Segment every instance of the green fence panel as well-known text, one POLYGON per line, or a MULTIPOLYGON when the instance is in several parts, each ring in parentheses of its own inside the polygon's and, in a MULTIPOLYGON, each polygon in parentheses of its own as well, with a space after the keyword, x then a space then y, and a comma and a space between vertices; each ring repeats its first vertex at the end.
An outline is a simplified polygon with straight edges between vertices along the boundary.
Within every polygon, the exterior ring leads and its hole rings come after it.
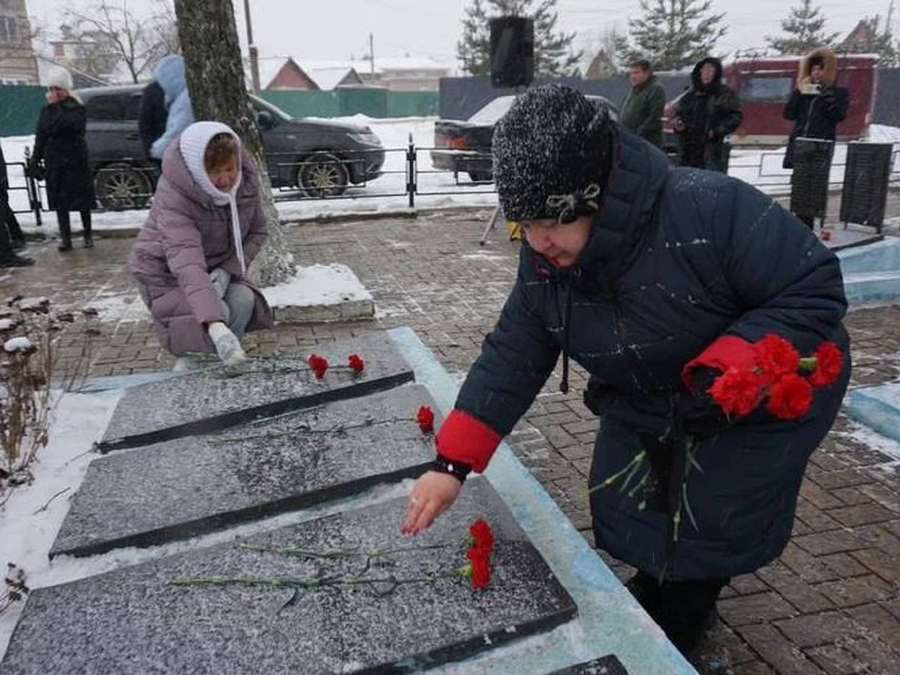
POLYGON ((383 118, 387 116, 387 90, 382 88, 348 87, 342 87, 337 90, 341 116, 349 116, 361 113, 374 118, 383 118))
POLYGON ((34 134, 40 110, 46 103, 45 93, 46 89, 38 86, 16 85, 0 85, 0 136, 17 136, 34 134))
POLYGON ((268 90, 261 93, 262 98, 283 110, 295 118, 308 117, 335 117, 341 115, 337 93, 330 91, 268 90))
POLYGON ((387 99, 387 116, 391 118, 417 116, 421 117, 428 116, 437 116, 439 104, 438 91, 423 91, 421 92, 389 92, 387 99))

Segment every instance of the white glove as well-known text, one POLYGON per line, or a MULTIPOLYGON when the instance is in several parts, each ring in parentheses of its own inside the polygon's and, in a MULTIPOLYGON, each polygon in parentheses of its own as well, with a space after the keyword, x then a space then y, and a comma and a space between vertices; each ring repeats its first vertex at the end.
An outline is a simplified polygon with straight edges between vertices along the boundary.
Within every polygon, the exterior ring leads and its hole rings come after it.
POLYGON ((219 298, 223 300, 229 286, 231 278, 231 274, 226 270, 220 267, 217 267, 210 272, 209 276, 219 298))
POLYGON ((246 356, 236 335, 222 322, 214 322, 209 325, 208 329, 208 334, 215 346, 218 355, 223 364, 227 367, 234 367, 246 360, 246 356))

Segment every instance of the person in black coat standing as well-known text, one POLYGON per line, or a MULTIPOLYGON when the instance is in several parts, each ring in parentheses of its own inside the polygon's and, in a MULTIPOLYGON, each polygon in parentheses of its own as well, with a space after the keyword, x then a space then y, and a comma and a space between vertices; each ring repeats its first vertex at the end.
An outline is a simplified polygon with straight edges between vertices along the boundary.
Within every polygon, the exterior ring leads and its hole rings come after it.
POLYGON ((84 107, 70 92, 72 85, 71 76, 66 70, 58 69, 48 79, 47 105, 42 108, 37 126, 34 152, 32 158, 33 167, 45 166, 42 171, 45 178, 48 201, 51 209, 56 211, 60 234, 59 251, 72 250, 70 218, 69 211, 79 211, 82 223, 84 248, 93 247, 91 220, 91 210, 96 203, 85 138, 86 116, 84 107))
POLYGON ((723 69, 720 59, 709 57, 697 63, 692 71, 692 87, 675 102, 674 128, 679 140, 679 162, 681 166, 701 168, 722 172, 726 172, 725 138, 738 129, 743 118, 739 98, 722 80, 723 69))
POLYGON ((793 90, 783 112, 785 118, 794 122, 784 163, 784 168, 793 168, 793 141, 800 137, 835 141, 837 125, 846 118, 849 106, 849 94, 847 89, 836 86, 837 72, 837 57, 830 48, 817 48, 805 56, 800 65, 797 85, 793 90))
POLYGON ((495 180, 504 216, 521 224, 525 233, 516 283, 436 438, 437 457, 411 490, 402 532, 417 534, 453 504, 469 471, 483 472, 499 442, 529 408, 562 355, 561 391, 567 393, 570 359, 591 374, 584 402, 600 419, 589 479, 593 530, 598 547, 639 569, 627 586, 680 650, 692 652, 713 613, 719 592, 732 576, 751 572, 778 557, 789 540, 806 462, 834 422, 850 377, 849 338, 842 324, 846 303, 839 261, 801 222, 756 188, 720 173, 671 166, 662 153, 610 120, 606 108, 593 106, 581 93, 560 85, 542 85, 523 92, 495 128, 492 146, 495 180), (734 390, 748 395, 749 406, 725 415, 719 386, 739 375, 747 380, 734 390), (827 375, 815 386, 798 374, 800 356, 818 353, 827 375), (762 346, 780 342, 778 369, 762 357, 762 346), (789 412, 780 407, 788 382, 801 395, 789 412))
MULTIPOLYGON (((837 125, 846 118, 849 106, 849 94, 847 89, 836 86, 837 74, 837 58, 833 50, 823 47, 811 51, 800 63, 797 86, 792 92, 783 112, 785 118, 794 122, 782 167, 789 169, 794 168, 795 149, 795 140, 799 138, 819 139, 829 141, 835 141, 837 125)), ((812 229, 814 222, 813 216, 802 216, 803 221, 812 229)), ((833 153, 833 144, 829 155, 833 153)))

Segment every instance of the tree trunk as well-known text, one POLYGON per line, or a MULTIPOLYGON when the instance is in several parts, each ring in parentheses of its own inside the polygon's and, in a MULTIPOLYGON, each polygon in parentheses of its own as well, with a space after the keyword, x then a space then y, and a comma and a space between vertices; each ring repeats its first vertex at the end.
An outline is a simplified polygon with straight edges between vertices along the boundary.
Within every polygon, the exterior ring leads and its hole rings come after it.
POLYGON ((286 281, 295 270, 286 249, 285 238, 274 202, 260 135, 248 98, 236 25, 231 0, 174 0, 179 39, 186 65, 187 84, 195 119, 220 121, 234 129, 259 167, 260 195, 268 229, 268 240, 252 266, 252 270, 263 287, 286 281))

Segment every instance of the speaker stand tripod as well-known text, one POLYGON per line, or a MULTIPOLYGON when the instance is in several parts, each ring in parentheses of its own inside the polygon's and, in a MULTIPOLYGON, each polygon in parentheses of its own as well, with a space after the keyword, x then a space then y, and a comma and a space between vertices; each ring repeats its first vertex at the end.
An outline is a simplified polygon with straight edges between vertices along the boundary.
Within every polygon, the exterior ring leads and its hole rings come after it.
POLYGON ((486 242, 489 232, 494 229, 497 221, 502 215, 502 210, 500 205, 498 204, 495 208, 489 221, 483 232, 479 242, 480 246, 484 246, 486 242))

